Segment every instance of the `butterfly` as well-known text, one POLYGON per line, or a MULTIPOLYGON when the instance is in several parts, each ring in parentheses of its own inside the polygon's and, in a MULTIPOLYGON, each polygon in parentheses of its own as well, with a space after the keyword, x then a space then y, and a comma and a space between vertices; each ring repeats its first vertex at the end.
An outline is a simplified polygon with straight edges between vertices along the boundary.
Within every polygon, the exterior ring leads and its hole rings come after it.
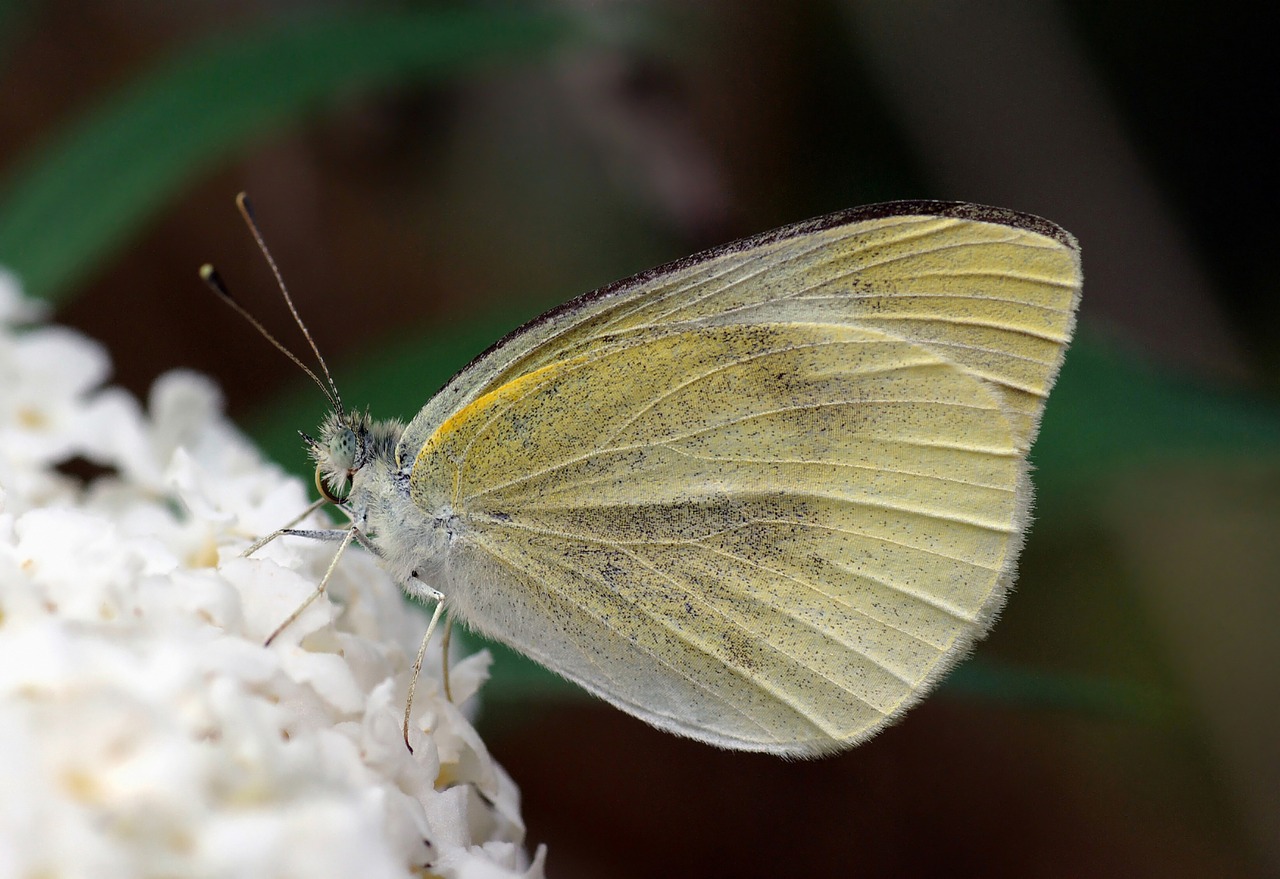
POLYGON ((333 410, 310 445, 321 493, 347 511, 352 525, 330 535, 365 544, 411 596, 427 599, 487 638, 507 644, 614 705, 664 730, 727 748, 796 756, 821 756, 858 744, 895 720, 930 690, 991 626, 1014 580, 1033 498, 1027 456, 1073 331, 1082 282, 1079 247, 1070 233, 1036 216, 966 203, 919 201, 873 205, 809 220, 669 263, 572 300, 508 334, 455 375, 406 426, 345 409, 329 379, 333 410))

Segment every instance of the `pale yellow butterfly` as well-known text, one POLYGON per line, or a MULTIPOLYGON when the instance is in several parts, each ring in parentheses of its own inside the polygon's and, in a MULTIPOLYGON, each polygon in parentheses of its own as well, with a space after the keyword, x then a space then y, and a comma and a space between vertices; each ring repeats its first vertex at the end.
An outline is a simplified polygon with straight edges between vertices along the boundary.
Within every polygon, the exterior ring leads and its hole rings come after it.
POLYGON ((950 669, 990 627, 1013 581, 1033 498, 1026 457, 1071 336, 1081 287, 1079 248, 1069 233, 1039 217, 965 203, 899 202, 854 209, 783 228, 662 266, 573 300, 509 334, 457 374, 405 427, 344 410, 338 401, 313 445, 318 485, 353 517, 342 539, 366 544, 411 596, 433 599, 472 629, 512 647, 653 726, 727 748, 809 757, 851 747, 897 719, 950 669))

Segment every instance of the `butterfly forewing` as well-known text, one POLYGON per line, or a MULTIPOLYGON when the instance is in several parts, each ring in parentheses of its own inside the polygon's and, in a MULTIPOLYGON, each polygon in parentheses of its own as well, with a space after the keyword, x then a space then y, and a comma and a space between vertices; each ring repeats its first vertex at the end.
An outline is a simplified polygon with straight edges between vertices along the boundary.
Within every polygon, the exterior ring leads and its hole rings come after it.
POLYGON ((936 347, 943 357, 991 381, 1011 409, 1024 453, 1034 438, 1040 414, 1072 333, 1081 282, 1078 247, 1065 231, 1037 217, 963 203, 901 202, 859 208, 767 233, 655 269, 574 300, 521 328, 474 361, 433 398, 406 429, 400 448, 406 465, 446 418, 483 394, 553 362, 591 351, 602 339, 687 320, 741 323, 772 320, 798 313, 853 326, 876 327, 909 340, 936 347))

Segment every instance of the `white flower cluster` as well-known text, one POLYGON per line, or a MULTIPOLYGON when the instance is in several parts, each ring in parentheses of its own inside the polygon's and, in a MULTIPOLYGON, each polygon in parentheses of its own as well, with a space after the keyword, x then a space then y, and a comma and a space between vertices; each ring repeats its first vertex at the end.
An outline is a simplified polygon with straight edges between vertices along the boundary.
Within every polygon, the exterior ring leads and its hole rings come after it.
POLYGON ((402 741, 400 722, 411 660, 425 627, 425 615, 404 603, 397 588, 363 551, 348 551, 322 601, 316 602, 267 649, 262 640, 312 592, 334 552, 333 545, 297 539, 277 540, 248 560, 238 556, 252 539, 285 523, 307 504, 302 484, 270 466, 222 417, 217 389, 196 374, 171 374, 156 382, 146 413, 119 389, 101 388, 109 364, 100 347, 68 329, 28 324, 39 315, 10 277, 0 272, 0 877, 357 876, 542 877, 542 851, 530 865, 524 851, 517 788, 490 756, 461 709, 487 676, 488 654, 474 655, 451 670, 453 703, 441 694, 438 659, 424 670, 414 705, 411 755, 402 741), (55 468, 73 457, 107 469, 86 483, 55 468))

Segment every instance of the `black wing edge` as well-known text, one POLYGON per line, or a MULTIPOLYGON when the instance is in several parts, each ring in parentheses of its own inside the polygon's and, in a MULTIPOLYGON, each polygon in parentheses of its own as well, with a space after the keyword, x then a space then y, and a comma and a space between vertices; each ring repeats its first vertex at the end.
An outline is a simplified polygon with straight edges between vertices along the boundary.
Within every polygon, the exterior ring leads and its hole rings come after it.
POLYGON ((475 357, 443 386, 448 387, 459 375, 524 333, 585 305, 620 294, 632 288, 661 276, 695 266, 710 259, 798 236, 858 222, 902 216, 949 217, 1006 226, 1035 233, 1054 240, 1074 251, 1079 251, 1078 241, 1071 234, 1057 224, 1033 214, 967 202, 932 200, 901 200, 851 208, 792 224, 712 248, 660 265, 586 293, 553 308, 506 334, 475 357))

